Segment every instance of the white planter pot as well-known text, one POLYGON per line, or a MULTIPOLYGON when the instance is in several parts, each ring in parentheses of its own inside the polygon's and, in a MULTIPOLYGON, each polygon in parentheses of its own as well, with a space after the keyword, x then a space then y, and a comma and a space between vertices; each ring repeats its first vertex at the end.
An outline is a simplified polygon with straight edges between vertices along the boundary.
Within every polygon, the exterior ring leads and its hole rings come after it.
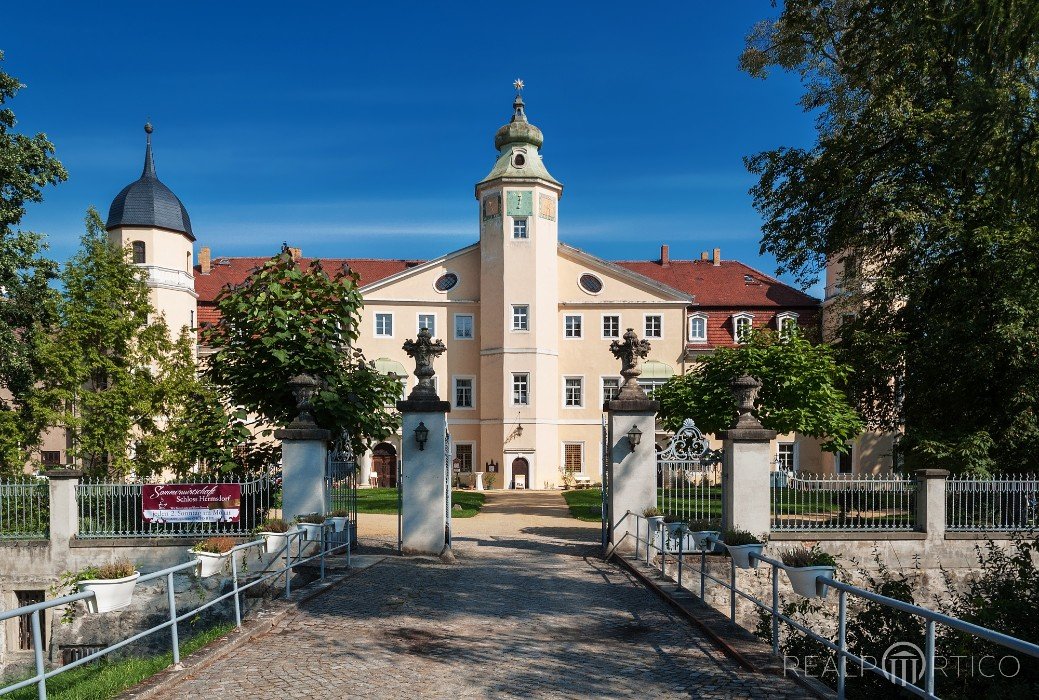
POLYGON ((117 579, 94 579, 81 581, 76 584, 80 591, 93 591, 94 597, 85 600, 88 611, 94 613, 103 613, 119 609, 128 605, 131 601, 135 585, 141 573, 136 571, 132 575, 117 579))
POLYGON ((676 534, 684 524, 683 522, 679 521, 677 522, 664 523, 669 537, 675 537, 676 534))
POLYGON ((715 549, 716 545, 707 539, 708 536, 718 537, 720 531, 695 531, 690 533, 692 537, 697 550, 702 550, 711 551, 715 549))
POLYGON ((343 532, 346 527, 346 523, 348 522, 348 517, 329 517, 327 521, 334 525, 336 534, 343 532))
POLYGON ((284 533, 266 532, 266 531, 257 533, 265 538, 266 553, 275 553, 280 551, 285 548, 288 538, 292 531, 291 530, 284 533))
POLYGON ((664 543, 664 551, 669 554, 679 554, 679 544, 681 539, 681 554, 691 554, 696 552, 696 541, 692 532, 686 532, 681 538, 676 534, 666 537, 664 543))
POLYGON ((227 573, 231 573, 231 567, 229 562, 230 552, 221 554, 189 550, 190 555, 200 560, 199 573, 199 577, 206 578, 216 575, 226 568, 227 573))
POLYGON ((311 541, 320 541, 322 537, 323 524, 317 523, 297 523, 297 527, 304 532, 304 539, 311 541))
POLYGON ((763 551, 764 544, 748 544, 744 545, 725 545, 730 556, 737 567, 743 569, 757 568, 759 560, 750 558, 751 553, 759 554, 763 551))
POLYGON ((832 578, 835 571, 835 567, 825 566, 813 566, 811 567, 789 567, 785 570, 795 592, 804 597, 825 597, 828 593, 829 587, 816 580, 821 576, 832 578))

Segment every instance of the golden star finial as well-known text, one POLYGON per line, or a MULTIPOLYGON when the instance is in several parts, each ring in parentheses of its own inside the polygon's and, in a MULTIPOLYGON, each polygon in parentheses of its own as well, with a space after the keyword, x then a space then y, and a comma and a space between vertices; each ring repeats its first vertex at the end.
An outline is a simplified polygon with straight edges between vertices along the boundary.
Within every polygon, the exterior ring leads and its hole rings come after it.
POLYGON ((517 78, 513 84, 514 88, 519 92, 524 88, 524 80, 517 78))

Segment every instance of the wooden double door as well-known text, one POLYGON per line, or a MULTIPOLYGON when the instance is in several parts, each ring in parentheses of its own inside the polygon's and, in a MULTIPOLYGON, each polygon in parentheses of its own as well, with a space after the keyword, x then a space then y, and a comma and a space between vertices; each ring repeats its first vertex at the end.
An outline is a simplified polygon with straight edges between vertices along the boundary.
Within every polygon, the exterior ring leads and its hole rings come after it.
POLYGON ((380 443, 373 448, 372 465, 372 472, 375 477, 377 487, 384 488, 395 488, 397 484, 398 463, 396 449, 390 443, 380 443))

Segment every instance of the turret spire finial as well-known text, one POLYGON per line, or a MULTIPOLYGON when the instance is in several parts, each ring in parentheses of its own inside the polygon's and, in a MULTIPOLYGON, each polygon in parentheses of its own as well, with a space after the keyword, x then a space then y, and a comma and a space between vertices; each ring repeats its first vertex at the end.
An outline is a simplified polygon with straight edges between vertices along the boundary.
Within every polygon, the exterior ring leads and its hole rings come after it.
POLYGON ((522 97, 522 91, 525 85, 522 79, 517 78, 513 83, 513 85, 517 92, 513 105, 514 107, 514 114, 511 119, 511 122, 526 122, 527 120, 524 109, 524 103, 522 97))
POLYGON ((142 177, 157 177, 152 152, 151 134, 155 130, 149 120, 144 127, 146 135, 146 150, 144 167, 142 177))

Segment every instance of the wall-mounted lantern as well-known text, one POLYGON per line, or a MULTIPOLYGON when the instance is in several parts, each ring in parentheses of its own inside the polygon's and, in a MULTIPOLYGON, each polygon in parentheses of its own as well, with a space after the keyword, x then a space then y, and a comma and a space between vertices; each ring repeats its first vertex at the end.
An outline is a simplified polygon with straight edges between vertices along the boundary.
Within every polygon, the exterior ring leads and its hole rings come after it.
POLYGON ((638 429, 637 425, 633 424, 632 428, 628 431, 627 436, 632 452, 641 443, 642 431, 638 429))
POLYGON ((429 430, 421 420, 414 432, 416 441, 419 447, 420 451, 424 451, 424 446, 428 439, 429 435, 429 430))

